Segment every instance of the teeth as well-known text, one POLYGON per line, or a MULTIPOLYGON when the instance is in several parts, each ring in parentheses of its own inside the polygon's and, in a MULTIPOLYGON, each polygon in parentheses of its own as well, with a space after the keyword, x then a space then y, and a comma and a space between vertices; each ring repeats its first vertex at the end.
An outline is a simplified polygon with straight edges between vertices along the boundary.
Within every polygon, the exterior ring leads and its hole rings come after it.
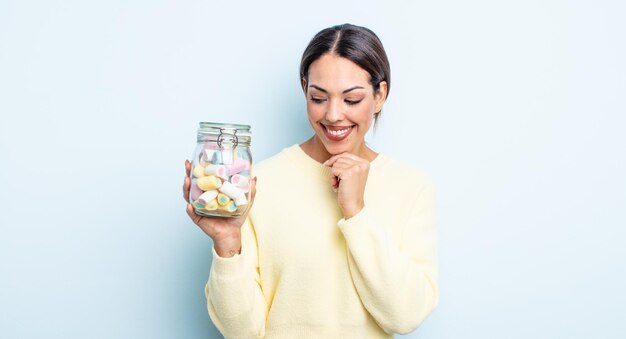
POLYGON ((346 133, 350 128, 346 128, 346 129, 335 131, 328 129, 328 132, 331 134, 336 136, 339 135, 346 133))

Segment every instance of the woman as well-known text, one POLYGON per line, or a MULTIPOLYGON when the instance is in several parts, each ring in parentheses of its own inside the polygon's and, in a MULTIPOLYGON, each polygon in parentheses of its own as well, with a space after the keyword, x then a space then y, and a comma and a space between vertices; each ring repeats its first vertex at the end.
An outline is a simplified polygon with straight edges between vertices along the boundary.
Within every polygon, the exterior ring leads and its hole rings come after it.
MULTIPOLYGON (((346 24, 324 29, 313 38, 304 52, 300 69, 301 83, 307 102, 307 116, 315 134, 301 145, 296 144, 255 166, 250 215, 230 219, 202 217, 194 213, 191 205, 187 204, 187 212, 193 221, 213 239, 213 260, 209 279, 205 289, 209 315, 219 330, 228 338, 392 338, 394 333, 407 333, 415 329, 437 305, 438 299, 433 183, 427 174, 376 152, 365 144, 365 134, 379 116, 390 89, 390 69, 386 54, 378 37, 367 28, 346 24)), ((191 164, 186 160, 187 176, 183 185, 184 197, 188 202, 191 164)))

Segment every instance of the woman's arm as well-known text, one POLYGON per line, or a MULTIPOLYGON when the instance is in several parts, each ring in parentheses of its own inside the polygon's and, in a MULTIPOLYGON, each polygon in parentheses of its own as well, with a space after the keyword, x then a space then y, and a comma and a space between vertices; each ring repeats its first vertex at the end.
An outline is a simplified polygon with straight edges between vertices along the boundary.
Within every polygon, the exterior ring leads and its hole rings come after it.
POLYGON ((220 257, 213 248, 213 260, 209 278, 205 288, 209 315, 216 326, 225 338, 262 338, 265 334, 265 323, 267 308, 260 284, 256 238, 251 220, 247 218, 241 229, 241 238, 242 244, 241 253, 229 258, 220 257))
POLYGON ((436 234, 434 203, 435 199, 432 182, 430 178, 422 187, 413 204, 408 219, 403 227, 403 235, 400 240, 393 238, 383 221, 375 212, 366 205, 360 212, 348 219, 341 219, 338 224, 346 240, 348 248, 348 259, 351 275, 358 293, 366 309, 386 332, 407 333, 415 329, 434 309, 438 303, 436 234))
POLYGON ((256 193, 256 177, 252 180, 250 204, 245 215, 233 218, 209 217, 196 214, 190 202, 191 175, 191 161, 185 160, 186 175, 183 186, 183 197, 187 203, 186 211, 192 221, 202 229, 213 241, 213 259, 209 279, 205 287, 205 292, 209 314, 216 326, 226 338, 259 338, 264 337, 266 306, 261 289, 258 267, 258 253, 253 225, 248 215, 253 206, 256 193), (220 257, 219 254, 230 257, 220 257))

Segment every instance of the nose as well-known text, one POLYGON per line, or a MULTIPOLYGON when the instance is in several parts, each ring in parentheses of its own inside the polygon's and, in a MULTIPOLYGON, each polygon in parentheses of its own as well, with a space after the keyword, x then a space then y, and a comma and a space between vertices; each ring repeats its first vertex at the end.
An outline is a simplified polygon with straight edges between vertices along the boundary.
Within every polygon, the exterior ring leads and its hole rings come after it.
POLYGON ((326 113, 325 117, 328 122, 335 122, 343 120, 344 116, 341 105, 341 103, 336 100, 329 100, 329 104, 326 113))

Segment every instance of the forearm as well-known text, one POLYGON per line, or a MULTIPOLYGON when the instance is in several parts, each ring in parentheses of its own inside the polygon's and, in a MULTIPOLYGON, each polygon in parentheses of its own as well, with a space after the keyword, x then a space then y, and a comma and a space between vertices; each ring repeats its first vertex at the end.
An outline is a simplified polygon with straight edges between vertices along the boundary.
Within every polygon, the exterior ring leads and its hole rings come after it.
MULTIPOLYGON (((383 329, 389 332, 404 333, 412 331, 431 313, 438 303, 438 289, 436 281, 437 271, 434 227, 427 227, 421 230, 419 236, 409 236, 405 239, 392 239, 391 233, 381 224, 367 215, 367 208, 348 221, 341 221, 339 226, 346 240, 348 248, 348 262, 355 286, 365 307, 383 329), (402 241, 416 241, 409 246, 420 249, 413 252, 400 250, 402 241)), ((416 227, 420 225, 410 225, 416 227)))
POLYGON ((226 338, 259 338, 264 335, 265 315, 265 302, 258 281, 250 271, 245 253, 236 255, 230 258, 219 257, 214 249, 214 256, 209 279, 206 285, 205 290, 209 315, 217 327, 226 338))
POLYGON ((256 242, 251 221, 248 219, 241 228, 239 232, 224 234, 214 239, 213 256, 210 274, 205 290, 209 315, 216 326, 226 338, 259 338, 264 336, 266 315, 267 309, 260 282, 256 242))
POLYGON ((383 329, 389 332, 402 333, 407 333, 415 329, 432 311, 438 303, 438 287, 432 276, 427 273, 428 269, 422 266, 431 265, 431 263, 418 263, 406 258, 390 249, 386 256, 373 258, 374 253, 380 254, 388 250, 380 247, 368 246, 349 245, 348 261, 352 278, 358 292, 365 307, 383 329))

